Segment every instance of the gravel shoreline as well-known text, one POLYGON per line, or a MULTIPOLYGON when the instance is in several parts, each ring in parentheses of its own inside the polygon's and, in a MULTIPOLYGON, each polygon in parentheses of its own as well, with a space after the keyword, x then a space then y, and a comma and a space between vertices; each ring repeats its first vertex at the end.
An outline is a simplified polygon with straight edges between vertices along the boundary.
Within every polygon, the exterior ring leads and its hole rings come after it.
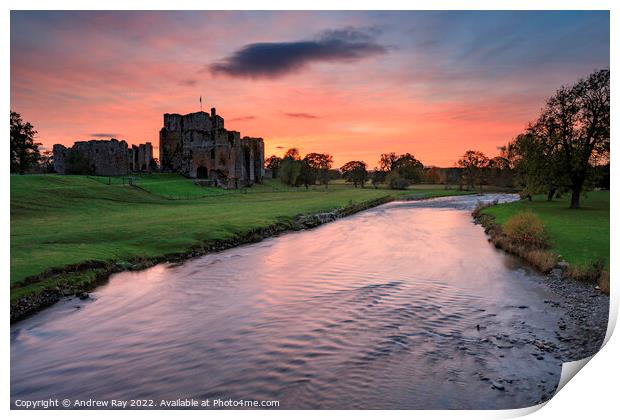
POLYGON ((555 268, 546 277, 544 283, 554 292, 563 298, 563 302, 545 301, 547 305, 563 308, 566 315, 558 324, 556 335, 559 345, 557 351, 564 362, 579 360, 596 354, 602 346, 606 333, 609 320, 609 297, 596 288, 595 284, 590 284, 564 277, 562 268, 555 268))

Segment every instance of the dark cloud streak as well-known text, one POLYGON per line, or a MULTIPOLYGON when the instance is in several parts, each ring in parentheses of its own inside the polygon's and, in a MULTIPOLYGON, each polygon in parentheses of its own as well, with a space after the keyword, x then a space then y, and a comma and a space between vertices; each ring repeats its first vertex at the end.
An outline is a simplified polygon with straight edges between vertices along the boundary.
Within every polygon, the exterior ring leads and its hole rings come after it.
POLYGON ((388 49, 375 41, 380 32, 375 29, 366 29, 346 28, 348 29, 325 31, 315 40, 305 40, 290 42, 253 43, 244 46, 222 61, 209 65, 204 69, 216 74, 222 74, 234 77, 257 78, 275 78, 302 70, 308 64, 314 62, 353 62, 363 58, 386 53, 388 49))
POLYGON ((233 118, 227 121, 233 122, 236 121, 247 121, 254 120, 258 117, 254 116, 243 116, 239 117, 233 118))
POLYGON ((89 134, 90 137, 99 138, 114 138, 118 136, 118 134, 114 133, 93 133, 89 134))
POLYGON ((291 118, 308 119, 318 119, 319 117, 315 115, 306 113, 282 113, 286 116, 291 118))
POLYGON ((197 83, 197 81, 193 79, 187 79, 179 81, 179 85, 184 86, 195 86, 197 83))

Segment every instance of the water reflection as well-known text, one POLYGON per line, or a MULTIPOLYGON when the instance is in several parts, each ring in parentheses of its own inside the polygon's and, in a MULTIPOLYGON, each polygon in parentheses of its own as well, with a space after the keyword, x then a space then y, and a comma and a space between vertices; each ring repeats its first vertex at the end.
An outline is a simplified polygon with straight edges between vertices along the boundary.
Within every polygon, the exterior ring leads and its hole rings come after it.
POLYGON ((562 361, 549 355, 539 360, 532 340, 551 339, 559 315, 542 304, 551 294, 540 286, 535 275, 489 245, 481 228, 473 224, 469 213, 477 198, 467 197, 417 202, 393 203, 308 231, 300 232, 195 259, 177 266, 163 264, 141 272, 118 274, 93 294, 93 301, 68 300, 11 327, 11 397, 15 398, 209 398, 279 399, 283 408, 514 408, 533 404, 556 387, 562 361))

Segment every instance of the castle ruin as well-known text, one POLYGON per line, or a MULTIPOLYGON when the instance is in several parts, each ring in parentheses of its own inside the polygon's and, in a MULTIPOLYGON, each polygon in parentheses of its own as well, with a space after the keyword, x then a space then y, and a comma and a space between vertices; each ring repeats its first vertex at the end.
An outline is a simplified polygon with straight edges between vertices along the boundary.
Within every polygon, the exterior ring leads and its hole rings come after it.
POLYGON ((214 185, 226 188, 238 188, 251 185, 258 182, 262 182, 264 175, 264 143, 262 138, 240 137, 240 133, 236 131, 230 131, 224 128, 224 119, 216 113, 216 108, 211 108, 211 114, 201 111, 185 115, 175 114, 164 114, 164 126, 160 131, 160 167, 163 172, 176 172, 188 177, 202 179, 214 185))
POLYGON ((151 162, 153 158, 153 149, 151 143, 147 143, 129 147, 126 141, 114 139, 108 140, 76 141, 72 147, 67 147, 61 144, 54 144, 53 149, 53 160, 54 170, 60 174, 77 174, 107 176, 113 176, 126 175, 132 172, 149 172, 151 168, 151 162))
MULTIPOLYGON (((175 114, 164 114, 164 126, 160 131, 160 171, 165 172, 173 172, 192 178, 197 178, 206 184, 227 188, 238 188, 262 182, 264 175, 264 143, 262 138, 245 137, 241 138, 239 132, 224 129, 224 120, 213 107, 210 114, 202 111, 185 115, 175 114)), ((100 140, 78 141, 70 148, 58 143, 53 146, 53 163, 55 171, 60 174, 75 174, 109 176, 125 175, 135 172, 150 172, 153 164, 153 148, 151 143, 129 146, 126 141, 114 139, 100 140)))

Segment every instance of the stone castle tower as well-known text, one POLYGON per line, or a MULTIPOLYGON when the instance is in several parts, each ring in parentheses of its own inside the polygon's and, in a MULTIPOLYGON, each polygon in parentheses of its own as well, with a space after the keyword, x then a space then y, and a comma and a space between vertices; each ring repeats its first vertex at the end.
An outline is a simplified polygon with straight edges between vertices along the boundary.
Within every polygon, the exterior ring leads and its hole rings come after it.
POLYGON ((160 131, 160 166, 162 171, 176 172, 189 177, 207 180, 215 185, 227 188, 238 188, 262 181, 264 176, 264 143, 262 138, 240 137, 240 132, 225 130, 224 125, 224 119, 216 113, 216 109, 212 108, 210 114, 202 111, 185 115, 175 114, 164 114, 164 126, 160 131))

